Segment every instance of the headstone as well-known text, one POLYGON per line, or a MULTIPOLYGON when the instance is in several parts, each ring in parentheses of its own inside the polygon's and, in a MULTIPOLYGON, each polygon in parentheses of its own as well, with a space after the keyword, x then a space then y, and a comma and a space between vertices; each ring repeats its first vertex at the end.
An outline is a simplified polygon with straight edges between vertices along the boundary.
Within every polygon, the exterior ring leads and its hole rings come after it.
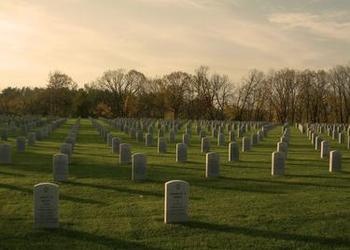
POLYGON ((153 138, 152 134, 148 133, 146 133, 145 138, 145 146, 152 146, 153 144, 153 138))
POLYGON ((252 136, 251 134, 251 145, 256 145, 258 143, 258 139, 257 134, 253 134, 252 136))
POLYGON ((120 164, 127 164, 131 162, 131 148, 130 144, 122 143, 121 143, 119 147, 119 160, 120 164))
POLYGON ((224 146, 225 144, 225 137, 223 133, 219 133, 217 137, 217 145, 220 146, 224 146))
POLYGON ((24 152, 26 147, 26 138, 24 137, 17 137, 16 139, 16 143, 17 151, 20 152, 24 152))
POLYGON ((183 143, 177 143, 176 146, 176 162, 186 162, 187 160, 187 145, 183 143))
POLYGON ((325 140, 321 142, 320 155, 322 159, 325 158, 327 158, 329 156, 329 152, 330 150, 328 141, 325 141, 325 140))
POLYGON ((164 217, 164 223, 183 223, 188 221, 188 207, 189 189, 189 185, 187 182, 180 180, 173 180, 165 183, 165 194, 164 217))
POLYGON ((55 154, 53 157, 53 177, 55 181, 66 181, 68 178, 68 168, 69 163, 68 160, 68 156, 65 154, 55 154))
POLYGON ((170 130, 169 133, 169 143, 175 143, 176 139, 175 132, 172 130, 170 130))
POLYGON ((112 145, 112 141, 113 137, 112 133, 107 133, 107 144, 110 148, 112 145))
POLYGON ((167 146, 166 139, 163 137, 159 137, 158 140, 158 153, 166 153, 167 151, 167 146))
POLYGON ((186 133, 184 134, 183 134, 182 138, 182 142, 187 145, 191 144, 190 143, 190 135, 186 133))
POLYGON ((284 158, 287 159, 288 153, 288 147, 287 143, 283 142, 278 142, 277 145, 277 152, 281 152, 284 153, 284 158))
POLYGON ((41 183, 34 186, 34 228, 59 228, 59 216, 58 212, 59 206, 59 194, 58 185, 51 183, 41 183))
POLYGON ((11 146, 8 144, 0 144, 0 164, 11 164, 12 162, 11 150, 11 146))
POLYGON ((237 141, 235 139, 235 135, 233 131, 229 131, 229 142, 237 141))
POLYGON ((206 154, 206 178, 214 177, 218 177, 219 175, 219 165, 220 167, 219 158, 219 154, 215 152, 211 152, 206 154))
POLYGON ((332 150, 334 151, 330 151, 329 168, 329 172, 334 172, 341 171, 341 161, 342 159, 341 152, 337 150, 332 150))
POLYGON ((315 140, 315 144, 314 147, 315 145, 315 150, 320 150, 322 138, 320 136, 316 136, 315 140))
POLYGON ((146 161, 146 157, 144 154, 138 153, 134 153, 132 156, 132 180, 135 181, 142 181, 146 179, 146 168, 147 164, 146 161))
POLYGON ((272 163, 271 174, 272 176, 279 175, 284 175, 285 161, 285 157, 284 153, 275 151, 277 152, 275 152, 272 153, 272 163))
POLYGON ((210 139, 209 137, 205 137, 201 139, 201 153, 206 153, 210 151, 210 139))
POLYGON ((344 142, 344 135, 341 131, 338 135, 338 143, 341 144, 344 142))
POLYGON ((117 154, 119 154, 120 144, 120 139, 116 137, 112 138, 112 153, 117 154))
POLYGON ((142 130, 138 130, 136 133, 136 139, 138 142, 142 142, 144 137, 143 132, 142 130))
POLYGON ((234 161, 238 161, 239 159, 239 148, 237 142, 230 142, 228 148, 228 161, 230 162, 234 161))
POLYGON ((68 143, 63 143, 65 144, 62 144, 60 148, 60 152, 63 154, 66 154, 68 157, 68 162, 71 163, 72 149, 72 145, 68 143))
POLYGON ((244 152, 249 151, 251 147, 249 138, 245 137, 243 137, 242 140, 242 152, 244 152))

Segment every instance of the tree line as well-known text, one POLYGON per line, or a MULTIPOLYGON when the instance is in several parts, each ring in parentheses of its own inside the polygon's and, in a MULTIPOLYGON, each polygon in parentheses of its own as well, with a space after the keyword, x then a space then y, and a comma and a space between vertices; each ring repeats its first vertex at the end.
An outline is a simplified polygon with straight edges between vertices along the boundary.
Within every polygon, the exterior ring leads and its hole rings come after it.
POLYGON ((3 89, 0 95, 0 113, 12 115, 37 114, 43 115, 93 117, 145 117, 181 119, 204 119, 223 120, 221 119, 290 122, 334 122, 345 123, 349 121, 350 111, 350 65, 340 65, 327 70, 305 70, 283 69, 266 72, 255 70, 250 71, 239 83, 233 84, 228 76, 210 72, 208 67, 200 66, 192 74, 180 71, 176 71, 158 78, 148 78, 141 72, 134 70, 128 71, 121 69, 107 71, 94 81, 81 87, 67 74, 57 71, 49 74, 49 80, 45 87, 31 87, 16 88, 10 87, 3 89))

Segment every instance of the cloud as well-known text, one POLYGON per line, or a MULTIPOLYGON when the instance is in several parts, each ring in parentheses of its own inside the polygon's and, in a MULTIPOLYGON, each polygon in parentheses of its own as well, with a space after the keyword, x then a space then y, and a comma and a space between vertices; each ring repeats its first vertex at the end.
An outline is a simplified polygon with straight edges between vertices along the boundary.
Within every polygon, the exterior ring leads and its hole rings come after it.
MULTIPOLYGON (((345 15, 344 11, 335 15, 335 13, 331 13, 327 15, 322 15, 307 13, 299 12, 301 13, 277 13, 270 16, 269 18, 269 22, 281 25, 286 28, 290 29, 305 28, 314 35, 321 36, 325 38, 343 40, 349 42, 350 40, 350 21, 341 22, 333 19, 345 15)), ((346 14, 350 15, 350 13, 346 14)))

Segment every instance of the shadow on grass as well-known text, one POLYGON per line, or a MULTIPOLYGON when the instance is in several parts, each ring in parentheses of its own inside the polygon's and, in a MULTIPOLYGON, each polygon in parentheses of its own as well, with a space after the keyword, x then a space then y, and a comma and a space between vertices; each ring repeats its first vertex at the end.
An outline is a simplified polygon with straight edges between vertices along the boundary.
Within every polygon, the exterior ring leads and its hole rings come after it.
POLYGON ((25 177, 26 175, 18 173, 12 173, 0 171, 0 175, 4 175, 18 177, 25 177))
POLYGON ((342 238, 330 238, 317 236, 286 233, 261 230, 252 228, 248 228, 236 226, 224 225, 210 223, 197 221, 192 221, 183 225, 184 227, 197 229, 201 229, 213 231, 218 232, 232 233, 250 236, 253 237, 260 237, 268 239, 282 240, 295 241, 325 245, 332 246, 350 246, 350 240, 342 238))
POLYGON ((62 240, 62 238, 69 240, 69 239, 84 242, 88 242, 92 244, 96 244, 96 250, 100 247, 106 247, 110 249, 141 249, 160 250, 160 248, 156 248, 145 245, 141 243, 115 238, 110 237, 93 233, 86 232, 69 229, 63 228, 55 230, 37 230, 33 232, 26 235, 25 236, 26 239, 33 239, 35 242, 35 239, 39 240, 44 237, 43 242, 46 242, 47 246, 53 246, 52 242, 48 241, 47 242, 47 238, 54 240, 55 236, 57 239, 56 244, 60 244, 58 242, 62 240))
POLYGON ((119 192, 122 192, 130 194, 150 196, 162 197, 164 196, 163 193, 159 192, 148 191, 144 190, 139 190, 131 189, 123 187, 118 187, 108 186, 100 184, 84 183, 72 181, 69 181, 64 183, 69 184, 75 186, 87 187, 99 189, 108 190, 119 192))
POLYGON ((284 178, 287 176, 282 176, 276 177, 278 176, 274 177, 271 177, 271 180, 257 179, 242 178, 222 177, 221 178, 230 180, 235 181, 244 181, 261 183, 280 184, 286 185, 303 186, 308 186, 320 188, 318 187, 340 188, 350 188, 350 184, 349 186, 339 185, 333 185, 323 184, 304 182, 291 182, 286 180, 288 179, 284 179, 287 181, 275 180, 278 178, 284 178))
MULTIPOLYGON (((59 194, 59 198, 63 200, 74 202, 90 204, 99 204, 101 205, 106 203, 90 199, 77 197, 74 197, 62 194, 59 194)), ((23 192, 28 194, 33 195, 33 191, 32 189, 16 186, 13 185, 0 183, 0 189, 7 189, 15 191, 23 192)))

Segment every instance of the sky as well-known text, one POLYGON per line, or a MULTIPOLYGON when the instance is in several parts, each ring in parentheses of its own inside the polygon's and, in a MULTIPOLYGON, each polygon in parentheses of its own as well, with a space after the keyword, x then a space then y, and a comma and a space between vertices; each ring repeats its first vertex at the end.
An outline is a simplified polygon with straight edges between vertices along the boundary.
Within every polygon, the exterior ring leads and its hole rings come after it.
POLYGON ((192 73, 201 65, 208 65, 212 73, 226 74, 234 81, 238 81, 252 69, 257 69, 265 71, 287 67, 298 69, 326 69, 339 64, 348 64, 350 60, 350 0, 344 0, 203 0, 62 0, 58 1, 46 0, 0 0, 0 89, 10 86, 46 86, 49 72, 58 70, 68 74, 81 86, 98 78, 104 71, 122 68, 127 70, 134 69, 141 71, 149 77, 158 77, 170 72, 180 70, 192 73))

